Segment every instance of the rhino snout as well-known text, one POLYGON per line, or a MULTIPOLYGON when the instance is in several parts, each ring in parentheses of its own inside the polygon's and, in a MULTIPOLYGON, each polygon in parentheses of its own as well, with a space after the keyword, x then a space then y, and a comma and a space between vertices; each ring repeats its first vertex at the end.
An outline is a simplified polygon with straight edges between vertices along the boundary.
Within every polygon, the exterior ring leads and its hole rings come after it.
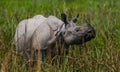
POLYGON ((84 38, 85 38, 85 42, 90 40, 96 37, 96 34, 94 29, 90 29, 92 30, 87 31, 84 38))

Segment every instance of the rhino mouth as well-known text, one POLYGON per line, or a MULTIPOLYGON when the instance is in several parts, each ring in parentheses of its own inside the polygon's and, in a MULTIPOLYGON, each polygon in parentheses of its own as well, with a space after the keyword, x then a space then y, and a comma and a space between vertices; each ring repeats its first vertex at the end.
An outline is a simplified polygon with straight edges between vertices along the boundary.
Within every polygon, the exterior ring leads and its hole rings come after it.
POLYGON ((94 39, 96 35, 94 30, 90 30, 92 31, 88 31, 85 35, 86 36, 82 37, 82 39, 80 40, 82 40, 81 44, 91 40, 92 39, 94 39))

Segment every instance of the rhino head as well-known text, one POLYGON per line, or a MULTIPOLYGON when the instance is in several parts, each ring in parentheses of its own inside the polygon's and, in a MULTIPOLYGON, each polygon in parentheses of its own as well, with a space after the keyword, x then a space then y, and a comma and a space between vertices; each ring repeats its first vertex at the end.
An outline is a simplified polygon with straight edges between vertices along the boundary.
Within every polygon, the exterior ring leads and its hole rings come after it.
POLYGON ((61 14, 61 20, 64 22, 65 26, 65 27, 62 31, 61 29, 61 34, 60 34, 67 45, 70 45, 77 44, 75 45, 79 44, 83 44, 85 42, 89 41, 94 38, 95 38, 96 33, 95 32, 94 28, 87 22, 85 23, 81 26, 77 26, 76 23, 79 15, 75 16, 71 21, 67 21, 67 18, 65 14, 61 14))

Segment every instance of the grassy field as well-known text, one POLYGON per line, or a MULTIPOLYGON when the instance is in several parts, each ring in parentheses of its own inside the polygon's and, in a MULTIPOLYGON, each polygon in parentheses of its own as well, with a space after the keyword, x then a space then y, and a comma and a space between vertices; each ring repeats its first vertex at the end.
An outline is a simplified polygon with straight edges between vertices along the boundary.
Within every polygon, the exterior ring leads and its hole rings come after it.
POLYGON ((65 57, 63 64, 59 65, 59 64, 54 65, 50 64, 45 64, 45 65, 41 67, 43 68, 45 72, 120 72, 120 23, 120 0, 64 0, 16 0, 0 0, 0 72, 34 72, 38 70, 36 67, 32 68, 28 68, 28 71, 25 66, 26 62, 24 59, 19 56, 15 54, 13 42, 13 38, 15 33, 15 29, 18 23, 22 20, 28 18, 35 16, 33 15, 41 14, 47 17, 50 15, 54 15, 59 18, 62 12, 66 13, 68 15, 68 19, 70 19, 76 15, 77 14, 81 15, 80 16, 77 24, 79 25, 83 24, 87 19, 95 29, 96 31, 96 38, 86 43, 86 46, 75 46, 74 44, 74 50, 70 50, 70 51, 69 55, 65 57))

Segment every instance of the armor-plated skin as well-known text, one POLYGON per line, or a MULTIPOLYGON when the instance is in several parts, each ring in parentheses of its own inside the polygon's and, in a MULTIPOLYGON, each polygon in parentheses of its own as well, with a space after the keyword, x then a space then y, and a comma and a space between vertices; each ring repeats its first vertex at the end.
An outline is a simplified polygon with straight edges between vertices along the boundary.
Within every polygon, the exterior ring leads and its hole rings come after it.
POLYGON ((23 20, 18 24, 18 25, 16 29, 16 32, 14 38, 14 43, 17 49, 19 54, 24 50, 26 49, 24 48, 30 47, 30 39, 34 31, 39 25, 39 23, 40 25, 42 21, 43 22, 46 18, 44 16, 40 15, 37 15, 32 18, 23 20))

